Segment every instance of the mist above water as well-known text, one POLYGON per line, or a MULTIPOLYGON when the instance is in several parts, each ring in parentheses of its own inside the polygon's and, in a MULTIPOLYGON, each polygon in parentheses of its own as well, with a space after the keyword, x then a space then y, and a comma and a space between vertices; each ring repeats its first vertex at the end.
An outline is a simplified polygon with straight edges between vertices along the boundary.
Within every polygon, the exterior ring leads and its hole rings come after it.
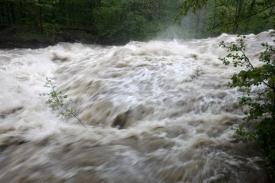
MULTIPOLYGON (((238 90, 226 87, 231 75, 236 72, 236 68, 224 66, 218 58, 226 53, 217 45, 221 41, 234 41, 237 37, 224 34, 216 38, 185 41, 178 40, 168 41, 131 42, 124 46, 103 47, 94 45, 72 44, 63 43, 43 49, 17 49, 0 51, 0 81, 1 85, 0 108, 0 182, 107 182, 113 183, 146 182, 150 183, 163 182, 226 182, 239 183, 264 182, 266 178, 261 155, 253 144, 244 144, 237 141, 234 135, 234 129, 243 117, 242 111, 238 106, 238 97, 242 95, 238 90), (81 126, 75 119, 64 119, 46 105, 47 97, 40 94, 49 92, 49 88, 45 87, 46 77, 52 78, 64 95, 68 95, 71 105, 76 109, 79 117, 86 127, 81 126)), ((248 54, 254 62, 261 49, 260 43, 270 41, 270 31, 255 35, 247 35, 248 54)))

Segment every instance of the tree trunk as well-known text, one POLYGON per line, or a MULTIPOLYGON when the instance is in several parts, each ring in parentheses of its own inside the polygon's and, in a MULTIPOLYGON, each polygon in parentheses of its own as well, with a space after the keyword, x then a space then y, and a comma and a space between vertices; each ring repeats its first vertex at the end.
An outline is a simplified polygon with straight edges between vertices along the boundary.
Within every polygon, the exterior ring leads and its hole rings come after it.
POLYGON ((233 28, 233 33, 237 33, 237 32, 239 28, 239 22, 241 14, 242 8, 243 3, 242 0, 236 0, 236 7, 235 18, 233 28))
POLYGON ((248 31, 251 18, 251 15, 253 11, 255 6, 256 0, 253 0, 250 5, 250 7, 248 13, 249 18, 247 19, 246 23, 245 32, 247 32, 248 31))
POLYGON ((200 11, 197 11, 195 15, 196 17, 195 32, 196 35, 195 36, 197 39, 199 37, 200 29, 199 31, 200 27, 199 28, 200 24, 200 11))
POLYGON ((42 15, 43 17, 42 12, 42 5, 41 1, 38 1, 38 12, 39 10, 38 15, 38 26, 40 30, 40 33, 43 33, 43 19, 42 15))
POLYGON ((216 24, 216 0, 214 0, 214 9, 213 22, 213 28, 216 24))

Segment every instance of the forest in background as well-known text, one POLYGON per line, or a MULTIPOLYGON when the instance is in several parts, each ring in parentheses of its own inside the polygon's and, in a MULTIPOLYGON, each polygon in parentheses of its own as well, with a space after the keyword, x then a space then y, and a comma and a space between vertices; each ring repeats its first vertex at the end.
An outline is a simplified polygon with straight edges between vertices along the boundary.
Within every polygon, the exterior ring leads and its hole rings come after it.
POLYGON ((275 27, 275 2, 272 0, 195 0, 121 0, 1 0, 0 5, 0 47, 12 47, 23 43, 27 43, 36 45, 40 43, 49 44, 53 44, 61 41, 106 44, 124 44, 131 40, 136 40, 141 41, 158 37, 165 38, 200 38, 219 35, 224 32, 229 33, 256 33, 275 27))

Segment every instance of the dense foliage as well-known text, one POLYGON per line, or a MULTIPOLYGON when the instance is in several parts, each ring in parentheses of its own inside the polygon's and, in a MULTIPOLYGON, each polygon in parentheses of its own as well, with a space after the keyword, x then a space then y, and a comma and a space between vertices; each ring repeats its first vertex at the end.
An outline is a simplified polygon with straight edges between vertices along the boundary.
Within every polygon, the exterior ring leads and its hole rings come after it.
POLYGON ((270 29, 275 27, 275 4, 274 0, 229 0, 231 1, 223 0, 183 0, 181 11, 181 15, 189 15, 193 20, 191 26, 191 31, 196 29, 197 33, 195 36, 199 37, 212 36, 217 35, 224 32, 231 33, 245 34, 248 33, 256 33, 260 32, 264 30, 270 29))
POLYGON ((179 0, 172 0, 170 1, 162 0, 80 0, 2 0, 0 3, 0 25, 4 28, 16 27, 21 30, 22 36, 26 37, 25 29, 30 30, 34 33, 40 34, 56 39, 61 37, 66 41, 73 41, 77 40, 104 43, 123 43, 132 40, 140 40, 155 36, 157 32, 163 30, 173 22, 179 9, 179 0))
POLYGON ((275 4, 273 0, 233 0, 229 1, 225 0, 151 0, 0 0, 0 45, 11 39, 18 41, 38 40, 40 41, 47 40, 51 42, 66 41, 71 41, 93 42, 107 44, 125 43, 130 40, 145 40, 160 35, 166 37, 201 37, 214 36, 223 32, 236 33, 243 33, 258 32, 275 27, 275 4))
MULTIPOLYGON (((231 80, 230 86, 239 88, 245 91, 245 95, 240 99, 240 105, 248 107, 246 120, 248 123, 244 126, 239 128, 237 132, 241 137, 250 140, 256 140, 263 148, 271 165, 275 169, 275 45, 274 47, 275 39, 273 39, 273 43, 261 43, 264 48, 259 57, 260 66, 255 67, 252 63, 250 58, 246 54, 246 47, 244 39, 246 37, 241 37, 237 42, 229 43, 222 42, 221 46, 227 49, 228 55, 221 60, 227 65, 231 63, 236 67, 244 67, 246 68, 236 74, 234 74, 231 80)), ((273 36, 275 38, 275 32, 273 36)))

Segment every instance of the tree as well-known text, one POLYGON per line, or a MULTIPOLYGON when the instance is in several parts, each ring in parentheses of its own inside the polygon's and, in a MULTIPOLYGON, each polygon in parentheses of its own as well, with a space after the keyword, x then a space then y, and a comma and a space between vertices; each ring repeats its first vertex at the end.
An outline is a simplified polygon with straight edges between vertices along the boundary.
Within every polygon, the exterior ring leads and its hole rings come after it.
POLYGON ((240 100, 240 105, 248 107, 247 115, 245 119, 247 123, 246 127, 240 127, 237 131, 238 134, 247 139, 255 139, 263 148, 271 165, 275 169, 275 44, 275 33, 274 31, 272 36, 274 44, 262 43, 264 50, 259 56, 260 66, 256 67, 252 64, 251 59, 247 56, 246 52, 245 37, 240 37, 237 42, 227 43, 221 42, 221 46, 227 50, 228 54, 222 60, 224 64, 228 65, 232 63, 236 67, 244 67, 246 68, 236 74, 235 73, 231 79, 230 86, 239 88, 245 91, 244 95, 240 100))
MULTIPOLYGON (((233 0, 229 1, 221 0, 183 0, 181 7, 180 16, 187 16, 191 13, 196 16, 198 16, 197 19, 202 19, 203 26, 197 26, 200 30, 193 30, 197 27, 191 27, 190 32, 196 31, 201 33, 200 37, 210 36, 220 34, 224 32, 231 33, 237 33, 241 34, 250 33, 257 33, 262 31, 268 29, 274 28, 275 16, 274 10, 275 5, 274 0, 233 0), (207 10, 202 15, 198 14, 203 10, 207 10)), ((190 28, 187 25, 186 29, 190 28)))

